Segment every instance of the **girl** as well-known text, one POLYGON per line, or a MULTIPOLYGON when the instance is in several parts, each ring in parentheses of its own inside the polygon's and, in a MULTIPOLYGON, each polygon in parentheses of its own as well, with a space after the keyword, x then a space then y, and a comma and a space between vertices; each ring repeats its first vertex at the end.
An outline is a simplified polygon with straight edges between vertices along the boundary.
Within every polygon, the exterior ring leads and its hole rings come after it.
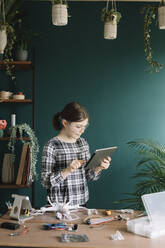
POLYGON ((50 197, 51 202, 59 202, 63 203, 68 201, 70 205, 85 205, 89 198, 88 186, 87 185, 87 180, 97 180, 100 172, 104 169, 108 169, 110 162, 111 158, 109 157, 105 158, 97 168, 93 170, 94 169, 85 170, 86 163, 90 158, 89 146, 87 142, 84 138, 81 138, 81 136, 87 127, 89 121, 89 117, 88 113, 85 108, 76 102, 71 102, 65 106, 62 112, 56 113, 53 119, 53 125, 56 130, 59 130, 59 134, 55 137, 48 141, 45 145, 43 149, 42 160, 42 183, 44 187, 46 187, 48 196, 50 197))

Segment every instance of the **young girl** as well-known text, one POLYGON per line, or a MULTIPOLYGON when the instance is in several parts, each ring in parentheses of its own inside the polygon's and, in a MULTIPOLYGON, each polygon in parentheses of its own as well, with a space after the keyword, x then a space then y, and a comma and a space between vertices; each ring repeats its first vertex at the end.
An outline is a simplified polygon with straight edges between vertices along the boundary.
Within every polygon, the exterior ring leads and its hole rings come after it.
POLYGON ((56 130, 59 130, 59 134, 55 137, 48 141, 45 145, 43 149, 42 160, 42 183, 44 187, 46 187, 48 196, 50 197, 51 202, 68 202, 72 205, 84 205, 88 201, 89 197, 88 187, 87 184, 87 180, 97 180, 100 172, 104 169, 108 169, 110 162, 111 158, 109 157, 105 158, 101 163, 95 170, 89 169, 90 170, 85 170, 86 163, 90 158, 89 146, 86 140, 80 137, 88 126, 89 116, 85 108, 76 102, 71 102, 65 106, 62 112, 56 113, 53 119, 53 125, 56 130))

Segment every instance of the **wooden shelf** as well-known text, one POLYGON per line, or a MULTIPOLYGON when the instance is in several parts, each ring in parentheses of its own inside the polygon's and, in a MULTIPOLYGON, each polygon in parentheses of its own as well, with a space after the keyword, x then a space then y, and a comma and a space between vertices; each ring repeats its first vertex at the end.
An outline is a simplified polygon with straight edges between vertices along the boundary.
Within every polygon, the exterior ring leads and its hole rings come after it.
POLYGON ((14 99, 0 99, 0 103, 32 103, 32 100, 30 99, 24 99, 20 100, 14 99))
POLYGON ((14 99, 0 99, 0 103, 32 103, 32 100, 30 99, 24 99, 20 100, 14 99))
POLYGON ((5 189, 10 188, 30 188, 30 185, 23 185, 9 184, 0 184, 0 188, 5 188, 3 189, 7 188, 5 189))
POLYGON ((14 65, 16 70, 28 70, 32 69, 33 66, 31 61, 9 61, 11 62, 6 63, 2 61, 0 61, 0 69, 5 69, 7 63, 8 66, 9 65, 14 65))
POLYGON ((17 138, 4 137, 0 137, 0 141, 7 141, 11 139, 18 140, 23 140, 21 139, 26 140, 30 140, 30 138, 29 137, 17 138))

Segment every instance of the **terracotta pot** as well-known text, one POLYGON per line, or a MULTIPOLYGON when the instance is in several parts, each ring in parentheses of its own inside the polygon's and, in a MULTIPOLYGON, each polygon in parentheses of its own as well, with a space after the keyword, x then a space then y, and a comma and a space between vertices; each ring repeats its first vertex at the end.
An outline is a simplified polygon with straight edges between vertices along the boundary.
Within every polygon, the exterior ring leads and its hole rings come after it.
POLYGON ((67 25, 68 21, 68 15, 67 8, 65 4, 53 4, 52 7, 52 23, 57 26, 62 26, 67 25))
POLYGON ((3 130, 6 128, 7 124, 6 120, 0 120, 0 129, 3 130))

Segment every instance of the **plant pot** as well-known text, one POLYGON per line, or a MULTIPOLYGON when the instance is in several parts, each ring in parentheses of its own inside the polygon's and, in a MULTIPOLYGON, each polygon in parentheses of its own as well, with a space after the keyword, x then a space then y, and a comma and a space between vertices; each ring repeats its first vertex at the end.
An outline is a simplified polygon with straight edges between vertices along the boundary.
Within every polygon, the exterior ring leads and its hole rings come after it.
POLYGON ((158 7, 158 15, 159 29, 165 29, 165 6, 162 6, 158 7))
POLYGON ((15 55, 16 59, 16 60, 21 61, 26 61, 28 57, 28 51, 21 48, 17 48, 15 55))
POLYGON ((106 21, 104 24, 104 38, 107 39, 116 39, 117 37, 117 21, 106 21))
POLYGON ((2 30, 0 30, 0 54, 3 54, 4 52, 4 50, 7 44, 7 37, 6 30, 4 29, 2 30))
POLYGON ((53 25, 60 26, 62 26, 67 25, 68 21, 68 17, 67 6, 64 4, 53 4, 52 7, 52 21, 53 25))

